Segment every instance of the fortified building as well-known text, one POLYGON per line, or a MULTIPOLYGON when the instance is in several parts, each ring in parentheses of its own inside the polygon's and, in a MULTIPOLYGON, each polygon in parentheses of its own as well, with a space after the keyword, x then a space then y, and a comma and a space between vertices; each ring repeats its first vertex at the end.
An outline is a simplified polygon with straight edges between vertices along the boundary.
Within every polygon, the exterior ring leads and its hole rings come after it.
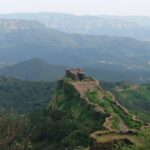
POLYGON ((78 81, 82 81, 86 79, 85 73, 83 69, 81 68, 74 68, 72 69, 66 69, 66 77, 71 78, 73 80, 78 81))

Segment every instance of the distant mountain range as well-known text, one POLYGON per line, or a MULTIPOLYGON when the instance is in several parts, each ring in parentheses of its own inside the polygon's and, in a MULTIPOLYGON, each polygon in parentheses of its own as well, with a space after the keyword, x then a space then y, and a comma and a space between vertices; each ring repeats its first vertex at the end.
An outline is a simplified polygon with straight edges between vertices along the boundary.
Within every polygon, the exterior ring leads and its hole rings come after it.
POLYGON ((138 17, 112 16, 77 16, 68 14, 56 13, 19 13, 17 14, 12 14, 0 15, 0 18, 17 19, 36 20, 40 22, 45 24, 47 27, 54 28, 61 31, 71 33, 78 33, 94 35, 100 35, 121 36, 126 36, 144 40, 150 40, 150 17, 138 17))
POLYGON ((70 34, 65 33, 49 28, 42 24, 36 21, 14 20, 4 19, 0 19, 0 61, 1 67, 7 66, 10 64, 18 63, 27 60, 35 58, 41 59, 54 66, 54 68, 50 66, 45 64, 40 67, 41 63, 37 65, 36 64, 29 66, 28 72, 25 70, 26 66, 19 67, 15 65, 14 69, 6 68, 2 69, 1 74, 7 74, 19 78, 23 79, 38 80, 47 79, 53 80, 57 79, 59 73, 55 73, 58 68, 61 70, 60 75, 63 71, 63 67, 60 69, 58 66, 80 67, 88 68, 89 74, 95 76, 99 79, 106 80, 128 80, 137 82, 146 82, 150 81, 149 77, 150 59, 150 42, 142 41, 131 38, 125 37, 101 36, 92 35, 70 34), (31 66, 35 66, 39 67, 38 68, 31 76, 30 77, 30 73, 34 70, 31 66), (54 71, 54 75, 53 78, 50 74, 54 71), (23 71, 19 73, 15 73, 19 70, 23 71), (49 69, 47 68, 53 68, 54 70, 49 69), (22 70, 24 68, 25 71, 22 70), (44 76, 44 72, 46 72, 44 76))
POLYGON ((18 62, 36 57, 41 58, 51 64, 60 65, 78 66, 87 65, 96 65, 107 64, 120 65, 126 68, 134 69, 133 68, 149 67, 150 63, 150 43, 133 39, 134 38, 122 37, 98 36, 75 34, 68 34, 57 31, 53 29, 49 29, 45 27, 46 26, 35 21, 13 20, 8 20, 2 19, 0 22, 0 32, 1 30, 0 39, 0 62, 18 62))

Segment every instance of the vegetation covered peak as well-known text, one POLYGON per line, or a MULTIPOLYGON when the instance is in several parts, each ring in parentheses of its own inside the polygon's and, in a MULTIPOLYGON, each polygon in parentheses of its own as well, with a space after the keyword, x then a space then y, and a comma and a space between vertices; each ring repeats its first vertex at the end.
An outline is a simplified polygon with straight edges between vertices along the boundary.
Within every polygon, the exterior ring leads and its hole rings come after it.
MULTIPOLYGON (((96 136, 96 139, 103 140, 103 137, 107 136, 105 135, 98 134, 94 134, 98 132, 108 131, 107 135, 111 137, 110 140, 106 141, 104 145, 101 142, 96 143, 98 144, 101 143, 103 148, 106 143, 110 143, 116 140, 118 144, 121 140, 122 141, 126 143, 126 140, 123 139, 128 139, 129 143, 135 145, 138 143, 138 138, 136 138, 137 132, 144 124, 141 120, 138 120, 136 116, 132 114, 116 100, 115 96, 110 92, 106 91, 104 91, 100 85, 98 80, 91 78, 86 77, 82 80, 76 80, 71 77, 73 76, 67 76, 67 78, 65 78, 59 81, 58 84, 57 88, 54 94, 54 96, 51 102, 50 103, 50 108, 53 110, 60 110, 66 113, 66 114, 70 114, 73 119, 82 122, 83 125, 91 129, 88 133, 89 136, 92 135, 96 136), (135 130, 135 133, 130 131, 135 130), (117 135, 113 137, 113 135, 117 135)), ((115 145, 111 145, 112 148, 115 145)))

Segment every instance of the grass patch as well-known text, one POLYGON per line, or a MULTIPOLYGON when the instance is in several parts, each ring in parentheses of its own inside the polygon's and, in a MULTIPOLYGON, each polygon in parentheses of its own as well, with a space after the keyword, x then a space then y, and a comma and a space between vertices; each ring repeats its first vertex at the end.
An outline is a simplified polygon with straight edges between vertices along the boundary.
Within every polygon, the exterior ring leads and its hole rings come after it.
POLYGON ((103 107, 104 111, 107 113, 112 113, 113 111, 112 107, 111 106, 110 102, 108 102, 108 101, 104 99, 105 100, 100 101, 100 106, 103 107))
POLYGON ((94 103, 99 104, 100 104, 100 99, 98 93, 98 91, 94 90, 95 91, 90 91, 86 92, 86 95, 89 100, 94 103))
POLYGON ((122 118, 125 123, 126 124, 131 128, 140 128, 142 124, 140 122, 136 121, 135 122, 132 118, 132 116, 128 115, 119 107, 115 104, 112 103, 113 110, 116 112, 114 113, 116 113, 122 118))
POLYGON ((120 119, 118 115, 116 114, 114 114, 112 120, 112 126, 114 129, 118 129, 119 131, 120 127, 119 122, 120 124, 120 119))

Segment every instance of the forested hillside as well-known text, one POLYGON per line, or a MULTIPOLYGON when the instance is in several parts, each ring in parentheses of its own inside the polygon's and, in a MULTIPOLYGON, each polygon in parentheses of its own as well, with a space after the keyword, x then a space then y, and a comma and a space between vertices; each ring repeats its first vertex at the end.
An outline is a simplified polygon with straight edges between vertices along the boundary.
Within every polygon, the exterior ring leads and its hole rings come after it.
POLYGON ((115 95, 117 100, 132 112, 138 115, 142 119, 150 122, 150 88, 150 84, 137 85, 126 82, 115 83, 105 82, 104 81, 103 86, 106 90, 108 90, 112 91, 114 95, 115 95))
POLYGON ((1 77, 0 78, 0 110, 5 111, 3 112, 8 111, 21 112, 28 112, 43 108, 44 107, 46 107, 49 102, 51 98, 52 92, 53 91, 55 87, 55 83, 47 82, 37 82, 23 81, 11 78, 1 77))
POLYGON ((0 99, 1 105, 0 128, 1 135, 0 138, 0 149, 8 149, 23 150, 27 149, 32 150, 63 150, 67 148, 71 150, 77 149, 82 150, 89 147, 92 150, 92 146, 105 147, 105 142, 109 148, 109 146, 116 150, 138 150, 149 150, 149 137, 150 131, 146 126, 149 118, 147 116, 149 101, 148 96, 149 85, 143 85, 139 86, 126 83, 117 83, 109 84, 105 82, 99 83, 104 87, 104 91, 100 85, 99 87, 98 81, 90 77, 83 81, 74 81, 69 78, 65 78, 57 83, 57 88, 54 83, 48 82, 39 82, 23 81, 4 77, 0 77, 0 99), (123 143, 122 143, 110 144, 112 139, 119 141, 123 138, 123 143), (138 115, 144 114, 140 121, 131 113, 135 113, 138 115), (120 105, 113 95, 114 94, 119 102, 128 108, 129 108, 130 112, 120 105), (142 100, 137 98, 138 96, 133 92, 138 92, 137 89, 139 90, 139 95, 142 95, 142 100), (124 138, 132 142, 127 144, 124 138), (135 105, 128 105, 133 101, 135 105), (143 110, 147 107, 147 112, 143 110), (142 113, 137 113, 139 109, 142 113), (132 112, 130 107, 134 108, 132 112), (100 141, 102 144, 96 143, 100 141), (119 97, 116 97, 118 93, 119 97), (126 97, 131 99, 125 99, 126 97))

